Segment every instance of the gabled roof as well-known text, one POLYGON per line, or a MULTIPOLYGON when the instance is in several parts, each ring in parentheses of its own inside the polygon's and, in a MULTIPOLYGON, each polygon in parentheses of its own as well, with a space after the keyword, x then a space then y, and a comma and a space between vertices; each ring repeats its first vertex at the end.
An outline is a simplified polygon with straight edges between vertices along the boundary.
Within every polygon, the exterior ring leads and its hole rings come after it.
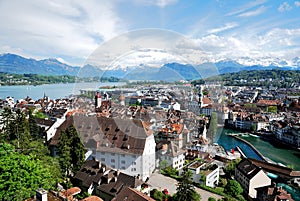
POLYGON ((240 172, 250 180, 251 179, 261 170, 261 168, 252 163, 247 159, 246 158, 242 160, 236 167, 240 172))
POLYGON ((143 183, 144 182, 132 176, 116 171, 105 165, 99 161, 93 160, 88 160, 90 161, 86 161, 79 171, 76 174, 74 178, 78 181, 81 182, 82 186, 88 188, 92 185, 98 186, 97 187, 97 189, 107 194, 114 196, 114 195, 119 193, 123 188, 127 186, 130 187, 135 188, 142 185, 143 183))
POLYGON ((38 125, 48 126, 50 127, 56 122, 50 119, 48 119, 36 118, 35 120, 38 125))
POLYGON ((67 190, 62 192, 62 196, 63 195, 66 197, 75 195, 80 193, 81 191, 82 190, 78 187, 73 187, 69 189, 67 189, 67 190))
POLYGON ((98 183, 100 182, 102 177, 107 170, 111 170, 112 169, 103 164, 102 165, 100 161, 92 160, 87 160, 81 168, 76 174, 74 178, 82 182, 82 186, 88 188, 94 183, 98 183))
POLYGON ((116 196, 117 197, 111 200, 114 201, 122 201, 126 200, 131 201, 155 201, 154 199, 137 190, 132 188, 126 187, 116 196))
POLYGON ((92 148, 101 151, 116 153, 116 152, 120 153, 143 154, 146 138, 152 134, 152 130, 145 124, 140 120, 134 119, 130 119, 108 118, 104 117, 88 116, 80 114, 81 115, 75 115, 67 118, 65 122, 58 128, 55 135, 49 145, 57 145, 58 143, 60 132, 63 130, 65 130, 73 124, 80 135, 84 145, 88 148, 92 148))
POLYGON ((82 201, 104 201, 102 199, 97 196, 90 196, 88 197, 81 200, 82 201))

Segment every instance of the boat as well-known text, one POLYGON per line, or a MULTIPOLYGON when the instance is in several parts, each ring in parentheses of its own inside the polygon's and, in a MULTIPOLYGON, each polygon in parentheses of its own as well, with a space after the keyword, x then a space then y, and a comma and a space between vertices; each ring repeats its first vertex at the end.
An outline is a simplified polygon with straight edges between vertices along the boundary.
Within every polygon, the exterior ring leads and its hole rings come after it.
POLYGON ((250 134, 252 133, 248 134, 253 137, 259 138, 259 136, 254 134, 250 134))

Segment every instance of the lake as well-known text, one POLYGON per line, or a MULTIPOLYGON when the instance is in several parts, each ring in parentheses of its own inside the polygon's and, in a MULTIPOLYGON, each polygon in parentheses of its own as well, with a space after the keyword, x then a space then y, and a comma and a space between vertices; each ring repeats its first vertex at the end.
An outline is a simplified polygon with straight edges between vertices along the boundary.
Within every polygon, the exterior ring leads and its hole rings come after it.
POLYGON ((0 86, 0 98, 3 99, 9 96, 13 96, 15 100, 22 99, 26 98, 28 96, 35 100, 40 99, 38 98, 43 98, 44 94, 48 96, 52 99, 64 98, 67 97, 72 94, 79 94, 81 88, 82 89, 91 89, 95 90, 99 89, 99 86, 119 86, 125 84, 121 82, 109 82, 105 83, 93 82, 91 83, 84 83, 52 84, 47 84, 34 86, 32 85, 26 85, 4 86, 0 86))

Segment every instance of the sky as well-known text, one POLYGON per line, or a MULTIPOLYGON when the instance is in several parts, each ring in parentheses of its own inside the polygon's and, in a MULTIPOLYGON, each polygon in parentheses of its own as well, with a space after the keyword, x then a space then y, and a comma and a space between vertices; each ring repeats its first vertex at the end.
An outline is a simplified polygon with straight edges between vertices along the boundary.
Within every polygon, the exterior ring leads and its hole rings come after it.
MULTIPOLYGON (((81 1, 77 0, 50 0, 46 1, 32 0, 0 0, 0 53, 14 53, 29 58, 40 59, 55 58, 68 64, 82 66, 99 47, 105 49, 110 44, 121 45, 113 41, 122 42, 122 36, 137 36, 136 33, 147 33, 147 30, 157 30, 156 34, 150 35, 151 40, 146 39, 150 43, 154 40, 158 45, 162 39, 159 34, 168 36, 168 32, 174 38, 188 39, 180 47, 194 54, 198 54, 200 49, 206 56, 208 60, 234 59, 238 61, 248 62, 274 60, 291 60, 295 57, 300 57, 300 1, 272 0, 209 0, 205 1, 199 0, 94 0, 81 1)), ((152 47, 152 57, 163 58, 171 58, 174 52, 164 52, 166 47, 171 41, 164 46, 152 47), (163 53, 158 56, 159 50, 163 53)), ((142 51, 132 53, 127 59, 142 58, 148 58, 144 50, 150 47, 146 45, 142 51)), ((122 55, 112 62, 117 65, 122 55)), ((121 53, 128 55, 126 47, 121 53)), ((139 34, 138 41, 144 40, 139 34)), ((139 60, 135 59, 134 64, 139 64, 139 60)), ((125 40, 129 45, 131 40, 125 40)))

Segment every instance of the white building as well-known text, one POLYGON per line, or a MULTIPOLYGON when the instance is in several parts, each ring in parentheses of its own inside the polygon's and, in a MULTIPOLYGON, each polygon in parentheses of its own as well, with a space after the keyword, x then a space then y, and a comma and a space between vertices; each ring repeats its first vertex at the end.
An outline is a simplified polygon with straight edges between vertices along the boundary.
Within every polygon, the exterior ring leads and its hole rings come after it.
POLYGON ((217 186, 218 185, 219 177, 219 169, 218 165, 212 163, 208 163, 197 161, 196 161, 188 165, 188 171, 189 169, 192 173, 192 180, 195 182, 205 184, 205 185, 213 188, 217 186))
POLYGON ((261 168, 252 163, 248 159, 244 159, 236 166, 235 171, 235 179, 240 183, 243 188, 245 193, 250 197, 252 198, 256 198, 257 197, 257 193, 256 188, 270 185, 271 184, 271 180, 264 172, 261 168))
MULTIPOLYGON (((140 120, 134 119, 122 119, 80 115, 76 115, 66 119, 68 120, 59 128, 57 133, 73 124, 80 135, 86 148, 92 152, 91 156, 116 170, 119 170, 124 173, 133 176, 139 176, 144 180, 151 175, 155 168, 155 147, 156 145, 152 131, 145 123, 140 120)), ((56 135, 51 143, 53 145, 57 144, 58 135, 56 135)))
POLYGON ((163 160, 167 161, 168 165, 169 166, 173 168, 178 170, 182 168, 184 166, 185 158, 185 151, 179 148, 179 146, 173 141, 172 141, 168 144, 164 144, 161 149, 158 153, 158 157, 160 161, 164 161, 163 160))

